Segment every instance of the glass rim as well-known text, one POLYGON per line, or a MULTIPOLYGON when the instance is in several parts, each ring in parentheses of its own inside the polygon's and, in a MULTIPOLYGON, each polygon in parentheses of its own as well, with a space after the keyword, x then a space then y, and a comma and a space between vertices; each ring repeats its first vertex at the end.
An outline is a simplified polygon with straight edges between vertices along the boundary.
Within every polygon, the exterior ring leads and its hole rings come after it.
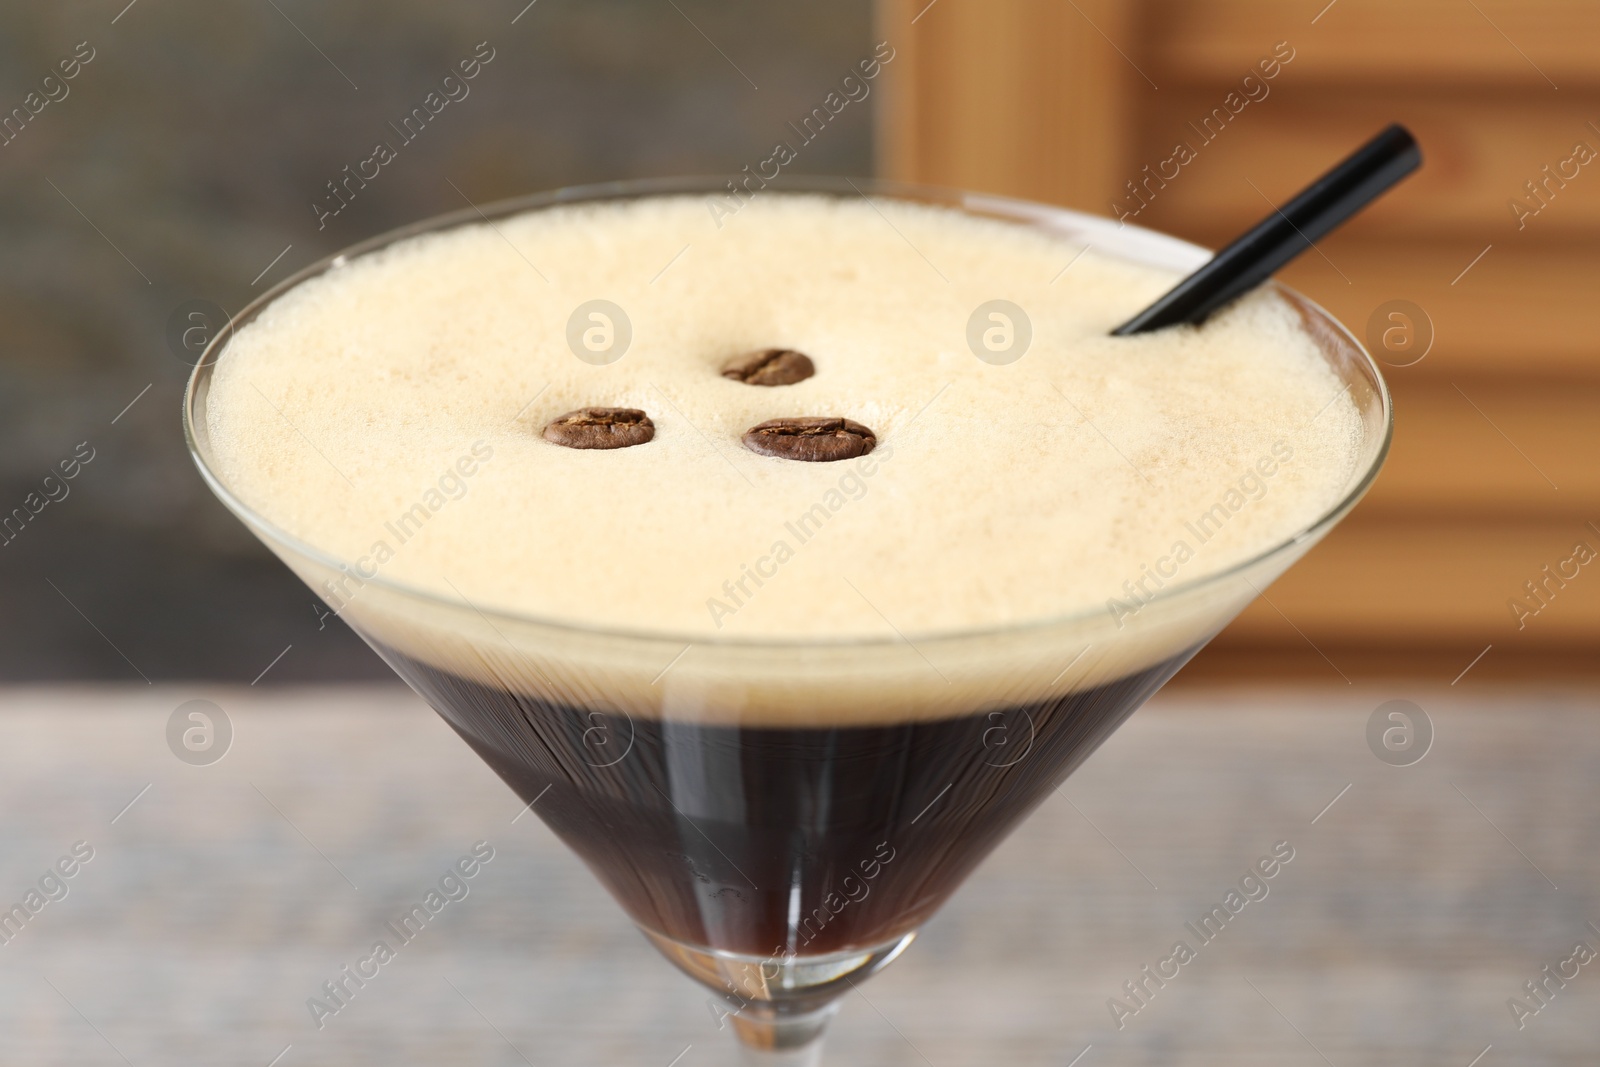
MULTIPOLYGON (((623 180, 572 186, 507 198, 422 219, 359 241, 296 271, 248 303, 209 341, 193 368, 184 393, 182 416, 186 446, 206 485, 231 512, 260 536, 332 571, 348 571, 353 564, 281 529, 235 495, 214 469, 198 428, 206 383, 236 331, 249 324, 288 290, 340 268, 352 259, 415 237, 561 205, 658 196, 724 194, 729 184, 725 177, 687 176, 623 180)), ((1003 195, 892 180, 803 175, 787 178, 777 194, 814 193, 865 198, 869 192, 893 199, 946 206, 1023 225, 1066 222, 1081 230, 1116 232, 1126 244, 1195 257, 1196 267, 1213 251, 1166 234, 1073 209, 1003 195)), ((1393 432, 1393 401, 1378 364, 1357 337, 1337 318, 1301 293, 1270 278, 1267 282, 1316 317, 1360 357, 1354 364, 1370 381, 1381 408, 1382 436, 1367 465, 1342 497, 1315 520, 1271 546, 1223 570, 1163 587, 1145 605, 1180 600, 1219 587, 1324 534, 1353 508, 1372 486, 1390 450, 1393 432)), ((610 626, 477 606, 468 601, 378 576, 360 582, 409 599, 513 623, 595 638, 759 652, 902 646, 910 639, 899 635, 880 638, 742 638, 681 631, 610 626)), ((1106 611, 1101 605, 1017 622, 913 633, 918 643, 1017 636, 1090 623, 1106 611)), ((1102 250, 1115 258, 1140 262, 1125 250, 1102 250)))

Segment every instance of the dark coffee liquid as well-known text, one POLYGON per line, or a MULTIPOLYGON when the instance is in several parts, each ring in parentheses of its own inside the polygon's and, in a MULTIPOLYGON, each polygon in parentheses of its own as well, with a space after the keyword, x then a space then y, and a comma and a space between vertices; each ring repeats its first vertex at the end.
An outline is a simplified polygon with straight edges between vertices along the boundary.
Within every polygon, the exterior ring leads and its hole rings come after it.
POLYGON ((873 726, 731 727, 634 718, 555 705, 535 697, 489 688, 380 647, 389 664, 431 703, 526 802, 585 861, 637 923, 680 942, 763 957, 792 953, 813 955, 884 943, 923 923, 1005 835, 1183 664, 1193 650, 1113 682, 1035 704, 956 718, 873 726))

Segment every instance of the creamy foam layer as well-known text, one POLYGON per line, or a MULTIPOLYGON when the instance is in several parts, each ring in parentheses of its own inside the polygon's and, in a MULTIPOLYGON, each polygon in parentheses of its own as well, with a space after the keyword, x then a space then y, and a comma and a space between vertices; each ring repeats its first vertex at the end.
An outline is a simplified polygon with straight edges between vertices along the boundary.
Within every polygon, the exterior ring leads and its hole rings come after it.
MULTIPOLYGON (((1328 511, 1350 488, 1362 442, 1362 419, 1292 306, 1269 289, 1248 296, 1204 326, 1116 340, 1105 333, 1173 284, 1174 274, 1112 258, 1034 229, 925 205, 765 193, 718 228, 700 198, 661 198, 562 207, 409 240, 352 261, 285 294, 235 337, 216 369, 206 410, 216 473, 244 504, 287 533, 378 578, 493 610, 592 627, 681 634, 688 641, 887 639, 1001 627, 1101 609, 1119 634, 1137 628, 1154 593, 1225 570, 1287 539, 1328 511), (880 443, 869 457, 835 463, 801 463, 755 455, 740 444, 743 431, 770 418, 838 415, 870 426, 880 443), (651 443, 607 452, 565 449, 540 437, 551 418, 594 405, 643 408, 657 426, 651 443), (568 344, 569 320, 578 306, 602 298, 622 308, 632 327, 626 354, 608 366, 582 361, 568 344), (1033 337, 1024 356, 1004 366, 977 358, 967 340, 974 309, 999 298, 1023 308, 1033 337), (765 346, 799 349, 816 363, 815 377, 790 386, 754 387, 719 376, 726 359, 765 346)), ((318 591, 412 653, 462 666, 418 612, 384 608, 354 579, 318 591)), ((1206 635, 1154 634, 1134 658, 1151 663, 1206 635)))

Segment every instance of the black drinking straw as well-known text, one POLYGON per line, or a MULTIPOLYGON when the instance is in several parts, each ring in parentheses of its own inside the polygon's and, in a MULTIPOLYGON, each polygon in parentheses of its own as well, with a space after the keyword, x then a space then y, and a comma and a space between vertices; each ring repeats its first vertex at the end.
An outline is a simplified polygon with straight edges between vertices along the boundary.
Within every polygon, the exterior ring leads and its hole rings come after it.
POLYGON ((1403 126, 1392 124, 1220 252, 1149 307, 1112 332, 1113 336, 1133 335, 1183 323, 1198 324, 1223 305, 1256 286, 1420 166, 1423 157, 1414 138, 1403 126))

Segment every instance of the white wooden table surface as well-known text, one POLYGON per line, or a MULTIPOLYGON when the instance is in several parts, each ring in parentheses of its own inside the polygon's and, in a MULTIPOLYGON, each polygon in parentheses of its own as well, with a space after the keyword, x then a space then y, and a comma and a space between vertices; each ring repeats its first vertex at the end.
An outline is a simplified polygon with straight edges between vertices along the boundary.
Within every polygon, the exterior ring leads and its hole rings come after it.
MULTIPOLYGON (((1600 695, 1340 689, 1157 697, 991 858, 903 958, 846 1001, 830 1043, 831 1064, 937 1067, 1002 1064, 1454 1067, 1600 1063, 1600 960, 1586 966, 1518 1029, 1507 1004, 1547 964, 1558 966, 1580 939, 1599 949, 1600 839, 1600 695), (1372 709, 1394 696, 1415 700, 1431 714, 1437 741, 1416 766, 1391 768, 1370 752, 1364 733, 1372 709), (1287 840, 1296 856, 1209 946, 1186 931, 1276 842, 1287 840), (1197 956, 1118 1031, 1106 1002, 1183 939, 1197 956)), ((701 1067, 731 1063, 731 1047, 697 989, 652 952, 574 860, 518 801, 420 701, 398 687, 279 691, 181 687, 0 690, 0 907, 18 902, 80 840, 95 852, 0 949, 0 1063, 6 1067, 216 1065, 299 1067, 340 1064, 623 1065, 701 1067), (496 850, 469 887, 319 1030, 306 1004, 479 839, 496 850), (173 708, 200 697, 226 709, 236 736, 220 763, 189 767, 168 751, 164 730, 173 708)))

